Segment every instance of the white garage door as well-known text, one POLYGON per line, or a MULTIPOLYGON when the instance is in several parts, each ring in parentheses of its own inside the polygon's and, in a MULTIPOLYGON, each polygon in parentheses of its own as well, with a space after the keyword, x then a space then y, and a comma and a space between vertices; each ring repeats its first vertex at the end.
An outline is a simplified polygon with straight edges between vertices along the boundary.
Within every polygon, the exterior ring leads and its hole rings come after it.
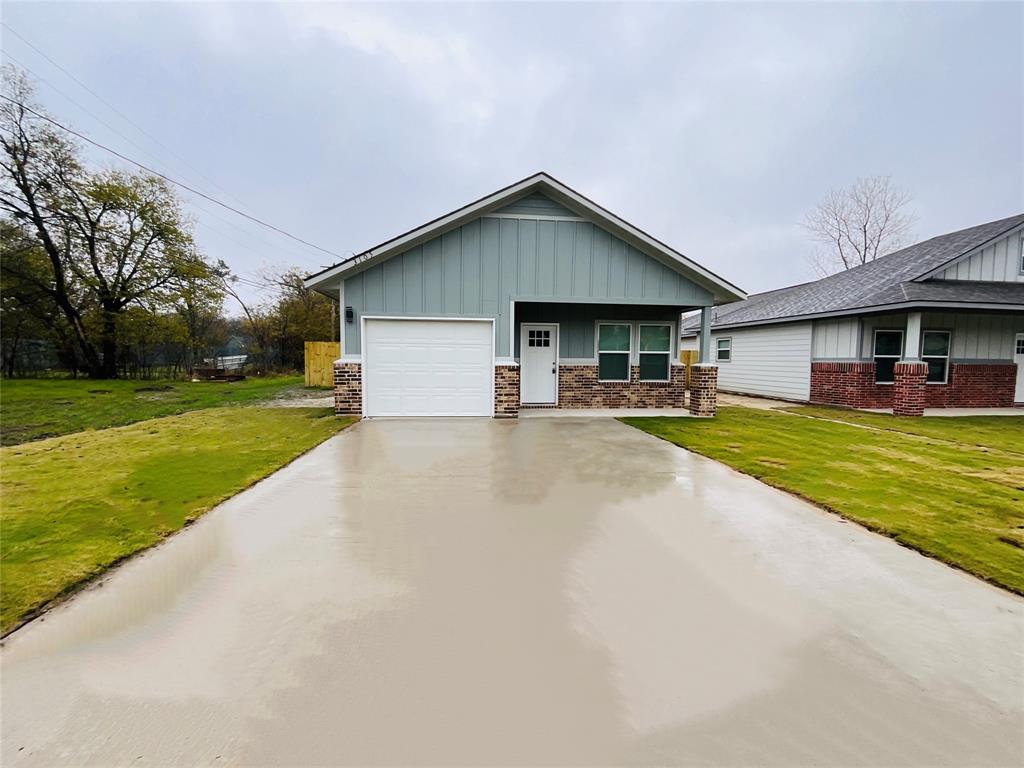
POLYGON ((370 416, 493 416, 492 397, 493 376, 492 327, 491 321, 369 320, 365 320, 365 336, 363 340, 363 361, 365 368, 365 415, 370 416))

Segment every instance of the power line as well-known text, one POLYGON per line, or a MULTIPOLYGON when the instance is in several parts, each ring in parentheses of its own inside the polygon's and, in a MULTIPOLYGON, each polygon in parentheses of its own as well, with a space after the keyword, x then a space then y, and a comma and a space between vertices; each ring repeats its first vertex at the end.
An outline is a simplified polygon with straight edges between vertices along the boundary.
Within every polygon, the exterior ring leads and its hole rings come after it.
POLYGON ((302 244, 343 261, 347 257, 303 239, 283 229, 242 211, 131 158, 109 147, 98 142, 79 132, 64 125, 52 118, 4 94, 0 94, 0 97, 60 129, 85 141, 94 146, 138 167, 143 170, 249 220, 302 244))
MULTIPOLYGON (((161 159, 110 124, 70 96, 59 89, 55 85, 39 75, 8 52, 6 50, 4 55, 23 69, 33 75, 36 79, 49 87, 55 92, 93 118, 112 132, 122 138, 154 160, 161 162, 161 159)), ((137 125, 96 94, 83 83, 50 59, 45 54, 19 35, 4 22, 0 22, 0 24, 16 35, 70 77, 76 82, 126 120, 133 125, 137 125)), ((257 239, 274 249, 279 249, 281 246, 259 237, 253 233, 222 217, 218 216, 194 201, 188 200, 186 202, 201 211, 225 223, 246 235, 257 239)), ((308 253, 300 251, 292 246, 294 254, 308 257, 308 253)), ((196 170, 200 177, 217 187, 215 183, 211 181, 196 170)), ((225 194, 237 201, 229 192, 225 194)), ((168 148, 171 153, 177 157, 173 151, 168 148)), ((166 166, 170 167, 169 163, 162 163, 166 166)), ((154 138, 150 137, 159 144, 160 142, 154 138)), ((144 133, 144 129, 138 128, 144 133)))
MULTIPOLYGON (((199 178, 205 181, 245 208, 250 208, 225 189, 221 187, 169 147, 95 91, 75 75, 52 58, 4 21, 0 21, 0 26, 2 26, 56 68, 132 126, 142 134, 164 149, 185 166, 197 174, 199 178)), ((14 60, 7 51, 6 56, 14 60)))

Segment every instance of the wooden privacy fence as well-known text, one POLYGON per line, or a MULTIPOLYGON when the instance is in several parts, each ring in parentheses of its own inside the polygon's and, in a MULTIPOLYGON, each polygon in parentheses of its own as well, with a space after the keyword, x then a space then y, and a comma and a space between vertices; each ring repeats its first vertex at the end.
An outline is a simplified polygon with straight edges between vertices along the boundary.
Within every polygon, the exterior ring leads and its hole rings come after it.
POLYGON ((305 341, 304 346, 304 363, 305 387, 333 387, 333 364, 340 354, 340 346, 338 342, 332 341, 305 341))
POLYGON ((698 350, 680 350, 680 360, 685 366, 685 384, 687 389, 689 389, 690 383, 691 365, 695 364, 698 360, 699 354, 698 350))

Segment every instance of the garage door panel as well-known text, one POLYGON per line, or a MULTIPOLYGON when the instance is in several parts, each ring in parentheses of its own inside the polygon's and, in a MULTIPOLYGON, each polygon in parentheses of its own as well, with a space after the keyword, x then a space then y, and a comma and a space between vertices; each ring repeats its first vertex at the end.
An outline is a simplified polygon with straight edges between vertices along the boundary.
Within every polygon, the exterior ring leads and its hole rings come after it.
POLYGON ((491 397, 493 371, 492 328, 489 322, 459 321, 366 320, 364 358, 366 381, 366 412, 368 416, 427 415, 460 415, 491 416, 493 411, 491 397))

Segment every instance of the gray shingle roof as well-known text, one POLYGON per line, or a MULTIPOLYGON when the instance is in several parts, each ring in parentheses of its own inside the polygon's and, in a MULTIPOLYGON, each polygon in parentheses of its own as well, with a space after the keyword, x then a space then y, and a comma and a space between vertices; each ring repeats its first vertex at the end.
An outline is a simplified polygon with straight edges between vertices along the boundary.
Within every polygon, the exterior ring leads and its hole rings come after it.
MULTIPOLYGON (((827 313, 859 310, 912 301, 933 301, 999 303, 1024 303, 1024 284, 932 280, 921 282, 915 280, 1023 223, 1024 213, 1018 215, 932 238, 879 258, 866 264, 816 281, 753 295, 746 300, 720 306, 716 310, 714 325, 738 325, 827 313)), ((687 330, 698 327, 699 318, 686 323, 687 330)))

